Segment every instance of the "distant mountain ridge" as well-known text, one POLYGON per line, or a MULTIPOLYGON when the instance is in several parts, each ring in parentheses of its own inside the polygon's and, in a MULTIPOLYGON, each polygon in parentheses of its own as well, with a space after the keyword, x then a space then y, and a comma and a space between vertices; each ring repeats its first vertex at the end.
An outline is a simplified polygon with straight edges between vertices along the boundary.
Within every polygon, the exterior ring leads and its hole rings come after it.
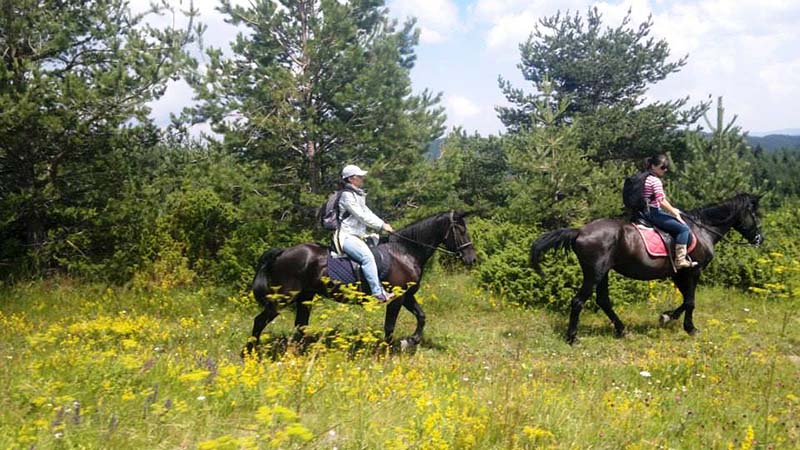
POLYGON ((748 135, 759 137, 763 137, 771 135, 781 135, 796 136, 800 136, 800 128, 789 128, 785 129, 774 130, 765 132, 750 131, 748 135))
POLYGON ((776 134, 771 134, 764 136, 747 136, 747 141, 750 146, 754 148, 759 145, 766 151, 770 152, 782 149, 787 149, 800 150, 800 135, 776 134))
MULTIPOLYGON (((788 129, 780 131, 797 131, 797 135, 787 134, 771 134, 763 136, 755 135, 748 135, 746 139, 751 148, 755 149, 759 144, 766 152, 773 152, 781 149, 800 150, 800 129, 788 129)), ((441 153, 441 147, 444 142, 445 138, 442 137, 434 140, 429 143, 425 152, 425 156, 430 159, 438 159, 441 153)))

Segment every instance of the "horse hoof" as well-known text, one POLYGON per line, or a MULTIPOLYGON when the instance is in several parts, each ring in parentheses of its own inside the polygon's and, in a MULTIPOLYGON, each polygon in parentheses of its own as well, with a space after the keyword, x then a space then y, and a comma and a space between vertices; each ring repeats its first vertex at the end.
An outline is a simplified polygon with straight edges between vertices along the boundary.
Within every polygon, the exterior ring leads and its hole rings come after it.
POLYGON ((690 328, 692 329, 687 329, 685 330, 687 334, 691 335, 689 336, 694 336, 698 334, 701 331, 695 328, 690 328))
POLYGON ((671 323, 672 319, 670 315, 665 313, 662 313, 659 318, 659 323, 661 327, 666 326, 670 321, 671 323))
POLYGON ((619 339, 626 338, 629 334, 627 330, 625 329, 621 329, 623 330, 615 330, 615 337, 619 339))
POLYGON ((405 352, 406 351, 410 348, 411 348, 412 344, 410 343, 408 339, 402 339, 400 342, 400 347, 401 351, 405 352))
POLYGON ((567 336, 566 338, 566 342, 571 346, 577 343, 578 339, 577 340, 577 336, 567 336))

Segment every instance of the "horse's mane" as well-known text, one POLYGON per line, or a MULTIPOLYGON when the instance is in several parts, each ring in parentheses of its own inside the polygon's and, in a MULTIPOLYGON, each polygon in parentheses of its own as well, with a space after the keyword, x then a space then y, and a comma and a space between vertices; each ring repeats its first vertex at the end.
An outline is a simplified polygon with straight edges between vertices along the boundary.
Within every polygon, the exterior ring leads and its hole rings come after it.
POLYGON ((711 225, 723 225, 730 224, 736 217, 738 213, 749 208, 753 203, 753 195, 746 193, 739 193, 733 197, 720 203, 711 204, 689 211, 689 214, 700 219, 702 221, 711 225))
MULTIPOLYGON (((416 221, 396 231, 396 234, 417 242, 421 242, 425 243, 433 241, 435 235, 439 230, 433 224, 439 220, 444 215, 450 212, 442 212, 416 221)), ((402 240, 396 236, 390 236, 389 242, 396 242, 402 240)))

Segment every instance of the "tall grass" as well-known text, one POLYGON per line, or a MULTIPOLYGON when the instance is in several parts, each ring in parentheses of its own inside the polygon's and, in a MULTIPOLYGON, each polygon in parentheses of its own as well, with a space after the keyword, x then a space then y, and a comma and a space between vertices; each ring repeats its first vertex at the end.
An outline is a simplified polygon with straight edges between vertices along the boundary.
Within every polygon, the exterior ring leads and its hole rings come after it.
MULTIPOLYGON (((713 288, 699 291, 695 320, 703 332, 692 338, 677 327, 658 328, 658 312, 676 305, 679 297, 671 290, 646 302, 616 308, 632 334, 617 340, 603 313, 584 312, 580 344, 570 348, 561 338, 568 317, 550 310, 518 308, 475 288, 467 275, 438 273, 420 291, 428 319, 425 342, 412 353, 399 353, 380 343, 384 310, 314 301, 308 340, 291 342, 293 313, 287 309, 268 327, 260 359, 238 357, 258 309, 247 296, 208 289, 124 290, 58 280, 2 289, 0 299, 0 448, 336 448, 340 449, 553 448, 800 448, 800 322, 793 299, 713 288)), ((414 317, 402 312, 397 336, 413 331, 414 317)))

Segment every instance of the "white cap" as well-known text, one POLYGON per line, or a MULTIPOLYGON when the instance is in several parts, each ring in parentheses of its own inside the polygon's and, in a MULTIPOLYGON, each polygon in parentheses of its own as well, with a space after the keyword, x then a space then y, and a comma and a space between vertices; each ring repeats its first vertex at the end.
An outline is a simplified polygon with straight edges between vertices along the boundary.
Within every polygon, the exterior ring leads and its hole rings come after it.
POLYGON ((342 173, 342 179, 346 179, 352 176, 365 176, 368 172, 363 170, 355 165, 348 165, 343 168, 342 173))

